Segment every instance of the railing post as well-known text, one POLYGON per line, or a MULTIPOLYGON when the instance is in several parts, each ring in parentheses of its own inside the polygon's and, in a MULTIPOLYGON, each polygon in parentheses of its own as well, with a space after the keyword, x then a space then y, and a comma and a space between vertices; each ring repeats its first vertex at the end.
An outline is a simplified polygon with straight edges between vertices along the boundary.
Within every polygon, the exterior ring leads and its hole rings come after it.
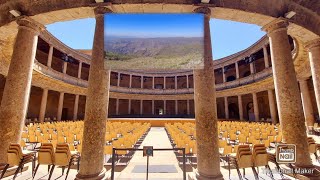
POLYGON ((186 156, 185 152, 185 148, 182 149, 183 153, 183 180, 186 180, 186 164, 185 163, 186 159, 185 155, 186 156))
POLYGON ((113 148, 112 155, 112 163, 111 176, 111 180, 114 180, 114 176, 115 166, 115 157, 114 159, 115 155, 115 148, 113 148))

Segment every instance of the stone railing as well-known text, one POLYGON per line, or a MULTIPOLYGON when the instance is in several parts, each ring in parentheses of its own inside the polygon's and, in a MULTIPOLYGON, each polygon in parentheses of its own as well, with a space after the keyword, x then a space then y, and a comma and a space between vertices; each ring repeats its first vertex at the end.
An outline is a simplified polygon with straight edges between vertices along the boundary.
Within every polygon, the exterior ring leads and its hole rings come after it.
POLYGON ((236 87, 245 85, 253 83, 264 79, 272 76, 272 68, 270 67, 271 68, 267 68, 262 71, 248 76, 243 78, 237 79, 233 81, 227 82, 220 84, 216 84, 216 89, 217 91, 227 89, 234 88, 236 87))
POLYGON ((70 76, 70 75, 59 72, 47 66, 40 63, 36 60, 35 61, 33 68, 34 70, 39 72, 45 75, 50 77, 67 83, 70 84, 82 87, 87 87, 88 85, 88 81, 74 77, 70 76))
MULTIPOLYGON (((194 90, 192 89, 194 88, 174 89, 150 89, 132 88, 113 86, 111 86, 110 89, 111 92, 116 92, 132 94, 154 94, 159 95, 164 94, 162 95, 179 94, 192 94, 194 90)), ((34 70, 39 72, 47 76, 64 82, 70 84, 82 87, 87 87, 88 85, 88 81, 74 77, 70 76, 70 75, 59 72, 42 64, 37 61, 35 61, 34 66, 34 70)), ((262 71, 243 78, 238 79, 233 81, 227 82, 220 84, 216 84, 216 91, 233 88, 245 85, 259 81, 272 76, 272 67, 265 69, 262 71)))
POLYGON ((123 87, 111 86, 110 89, 110 91, 115 92, 127 93, 132 94, 151 94, 162 95, 179 94, 191 94, 194 92, 193 88, 179 89, 149 89, 131 88, 123 87))

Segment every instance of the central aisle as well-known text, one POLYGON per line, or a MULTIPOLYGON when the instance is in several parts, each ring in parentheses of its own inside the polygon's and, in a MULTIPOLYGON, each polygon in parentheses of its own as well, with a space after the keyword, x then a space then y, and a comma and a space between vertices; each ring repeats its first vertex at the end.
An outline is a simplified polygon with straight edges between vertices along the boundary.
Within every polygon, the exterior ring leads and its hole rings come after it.
MULTIPOLYGON (((149 158, 149 179, 155 180, 158 179, 183 179, 183 174, 181 169, 178 165, 178 162, 175 155, 173 151, 154 151, 154 156, 149 158)), ((115 174, 115 178, 124 180, 125 179, 146 180, 146 169, 147 157, 142 157, 142 151, 137 151, 134 155, 127 167, 121 172, 115 174)), ((172 148, 164 127, 152 127, 141 145, 138 149, 142 149, 144 145, 145 146, 153 146, 153 148, 172 148)))

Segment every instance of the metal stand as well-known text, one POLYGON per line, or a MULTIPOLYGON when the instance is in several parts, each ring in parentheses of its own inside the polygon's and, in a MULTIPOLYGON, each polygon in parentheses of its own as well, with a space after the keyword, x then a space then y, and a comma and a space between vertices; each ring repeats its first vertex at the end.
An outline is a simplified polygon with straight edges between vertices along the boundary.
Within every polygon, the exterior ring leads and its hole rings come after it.
POLYGON ((146 180, 148 180, 148 174, 149 160, 149 156, 147 156, 147 167, 146 176, 146 180))

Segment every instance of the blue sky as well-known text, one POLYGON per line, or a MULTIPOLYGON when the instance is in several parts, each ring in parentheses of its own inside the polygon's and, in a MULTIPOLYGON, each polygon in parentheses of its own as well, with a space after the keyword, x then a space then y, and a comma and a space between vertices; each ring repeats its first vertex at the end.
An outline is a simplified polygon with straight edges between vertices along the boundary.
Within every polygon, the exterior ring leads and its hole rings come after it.
MULTIPOLYGON (((107 30, 104 32, 108 35, 132 36, 133 32, 135 36, 144 37, 172 37, 170 36, 199 37, 202 35, 202 15, 180 14, 149 14, 151 15, 139 14, 127 15, 121 14, 113 14, 105 17, 107 30)), ((262 37, 265 33, 261 31, 259 26, 231 21, 211 19, 210 24, 213 55, 214 59, 218 59, 240 51, 250 46, 262 37)), ((95 20, 92 18, 87 19, 81 19, 72 21, 55 23, 47 26, 48 31, 64 43, 74 49, 91 49, 92 47, 95 24, 95 20)))

